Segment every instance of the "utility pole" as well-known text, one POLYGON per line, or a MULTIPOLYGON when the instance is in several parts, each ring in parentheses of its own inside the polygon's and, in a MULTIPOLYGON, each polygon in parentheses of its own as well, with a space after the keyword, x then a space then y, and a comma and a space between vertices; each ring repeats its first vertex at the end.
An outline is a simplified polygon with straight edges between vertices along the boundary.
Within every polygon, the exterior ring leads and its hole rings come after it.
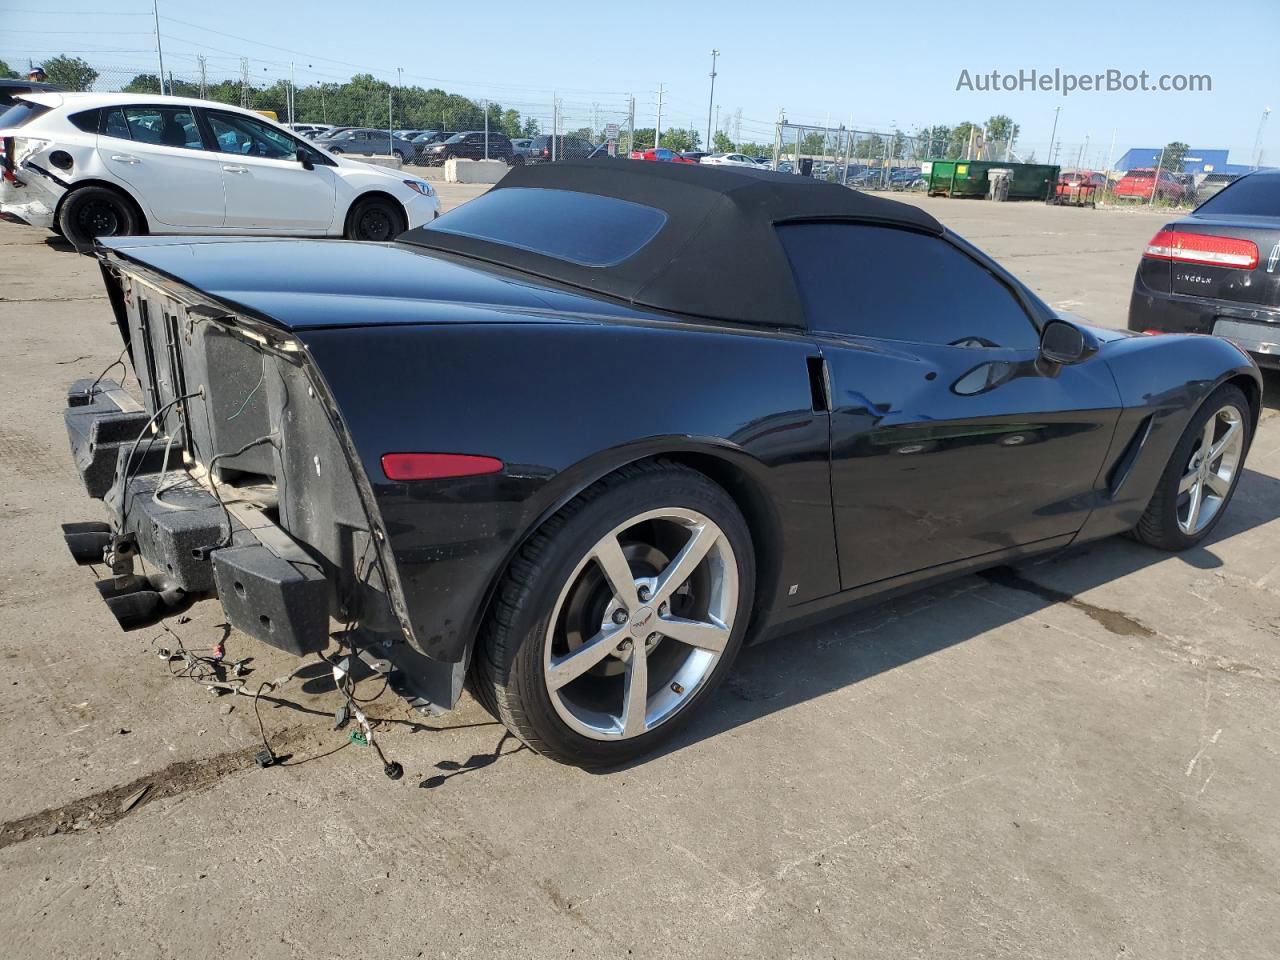
POLYGON ((635 148, 635 97, 629 94, 628 99, 628 157, 635 148))
POLYGON ((296 86, 294 61, 290 60, 290 78, 287 102, 289 117, 289 123, 291 127, 296 122, 295 109, 295 94, 296 86))
POLYGON ((393 117, 393 90, 389 85, 388 94, 388 156, 394 156, 393 117))
POLYGON ((486 98, 484 101, 484 159, 488 161, 489 157, 489 102, 486 98))
POLYGON ((198 55, 197 58, 199 66, 200 76, 200 87, 199 94, 201 99, 208 99, 207 85, 206 58, 204 55, 198 55))
POLYGON ((556 93, 553 89, 552 118, 551 147, 551 159, 553 163, 557 158, 557 145, 559 121, 558 110, 558 98, 556 93))
POLYGON ((662 84, 658 83, 658 122, 654 124, 653 133, 653 147, 655 151, 662 144, 662 94, 663 96, 662 84))
POLYGON ((247 109, 248 105, 248 84, 249 62, 247 57, 241 57, 241 81, 240 106, 247 109))
POLYGON ((783 132, 783 127, 785 123, 785 111, 780 105, 778 117, 775 126, 775 134, 773 156, 773 168, 776 172, 780 160, 783 132))
MULTIPOLYGON (((161 38, 158 11, 158 0, 153 0, 153 13, 155 28, 156 44, 159 66, 160 94, 164 96, 165 90, 164 84, 165 72, 162 50, 161 38)), ((172 85, 169 90, 172 92, 172 85)))
POLYGON ((1056 141, 1056 132, 1061 106, 1055 106, 1055 117, 1050 139, 1049 160, 1048 162, 1052 165, 1054 157, 1054 149, 1056 141))
POLYGON ((401 102, 402 115, 400 119, 404 120, 403 109, 402 75, 403 67, 397 67, 397 95, 401 102))
POLYGON ((1106 167, 1103 173, 1109 175, 1112 167, 1117 132, 1117 128, 1113 128, 1113 134, 1109 151, 1108 151, 1106 167))
POLYGON ((655 129, 655 139, 654 148, 656 149, 660 146, 661 124, 664 90, 663 84, 660 82, 657 93, 657 113, 655 129))
POLYGON ((843 185, 847 186, 848 174, 853 136, 852 125, 853 119, 851 115, 848 128, 845 132, 844 155, 844 160, 841 181, 843 185))
POLYGON ((716 70, 716 62, 719 55, 719 49, 711 49, 712 65, 710 75, 710 91, 708 111, 707 132, 707 139, 708 149, 710 149, 711 140, 712 122, 712 106, 714 103, 714 94, 715 80, 717 75, 716 70))
MULTIPOLYGON (((719 118, 720 114, 720 107, 717 103, 715 107, 715 116, 714 133, 720 133, 720 122, 719 118)), ((709 137, 707 142, 706 149, 709 151, 713 150, 713 140, 709 137)))
POLYGON ((740 149, 741 137, 741 131, 742 111, 740 107, 735 111, 734 132, 734 143, 735 149, 740 149))
POLYGON ((1261 166, 1262 152, 1262 142, 1264 127, 1272 108, 1268 106, 1263 110, 1255 139, 1253 168, 1256 170, 1261 166))

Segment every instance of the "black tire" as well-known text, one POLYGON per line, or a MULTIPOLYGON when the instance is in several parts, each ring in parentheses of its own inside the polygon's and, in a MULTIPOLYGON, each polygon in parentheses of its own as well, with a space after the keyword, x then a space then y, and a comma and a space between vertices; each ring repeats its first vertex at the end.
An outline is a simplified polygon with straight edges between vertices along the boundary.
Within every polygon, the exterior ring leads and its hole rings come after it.
POLYGON ((1172 455, 1158 483, 1150 503, 1133 532, 1133 536, 1141 542, 1164 550, 1177 551, 1189 549, 1206 538, 1222 518, 1238 484, 1251 443, 1253 419, 1251 408, 1243 392, 1234 385, 1224 384, 1206 398, 1189 422, 1172 455), (1181 529, 1177 518, 1182 499, 1179 487, 1203 444, 1203 435, 1207 422, 1226 408, 1233 408, 1239 419, 1243 445, 1226 494, 1204 526, 1190 534, 1181 529))
POLYGON ((406 156, 402 151, 396 150, 393 154, 398 158, 402 165, 406 164, 408 160, 406 156))
POLYGON ((525 159, 523 155, 515 154, 508 158, 508 164, 511 166, 523 166, 525 163, 525 159))
MULTIPOLYGON (((478 700, 532 750, 557 761, 589 768, 612 767, 650 752, 677 732, 705 704, 734 662, 747 628, 754 594, 755 563, 750 532, 736 504, 723 489, 699 472, 667 461, 655 460, 630 465, 594 484, 547 521, 517 553, 501 584, 472 661, 471 687, 478 700), (576 731, 558 714, 546 681, 544 646, 553 613, 593 546, 617 527, 646 512, 672 508, 695 511, 716 524, 728 542, 737 574, 737 600, 729 637, 719 658, 681 706, 651 730, 626 739, 599 740, 576 731)), ((662 681, 653 686, 656 673, 650 676, 650 696, 666 693, 662 681)))
POLYGON ((348 216, 345 237, 350 240, 377 242, 384 242, 392 240, 407 229, 407 219, 402 207, 392 199, 381 197, 370 197, 359 201, 353 206, 348 216))
POLYGON ((87 186, 72 191, 62 202, 58 216, 59 233, 79 251, 84 252, 92 249, 95 238, 102 236, 127 236, 140 232, 141 222, 131 202, 122 194, 107 187, 87 186))
POLYGON ((343 155, 344 151, 340 148, 336 147, 329 147, 328 152, 333 155, 343 155))

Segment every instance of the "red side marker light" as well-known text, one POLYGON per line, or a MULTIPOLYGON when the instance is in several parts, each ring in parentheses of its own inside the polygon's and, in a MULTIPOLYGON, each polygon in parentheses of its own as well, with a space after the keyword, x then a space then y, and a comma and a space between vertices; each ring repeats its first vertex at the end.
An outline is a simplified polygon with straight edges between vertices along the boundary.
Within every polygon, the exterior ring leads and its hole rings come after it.
POLYGON ((406 481, 468 477, 495 473, 501 471, 504 465, 502 461, 493 457, 462 454, 428 453, 387 453, 382 456, 381 461, 385 475, 392 481, 406 481))

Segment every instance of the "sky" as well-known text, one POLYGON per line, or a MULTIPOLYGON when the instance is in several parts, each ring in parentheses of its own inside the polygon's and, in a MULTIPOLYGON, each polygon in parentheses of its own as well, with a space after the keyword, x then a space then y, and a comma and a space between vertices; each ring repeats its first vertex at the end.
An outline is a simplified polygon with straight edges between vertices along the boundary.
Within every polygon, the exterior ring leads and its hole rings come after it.
MULTIPOLYGON (((1178 139, 1195 148, 1229 148, 1233 163, 1251 162, 1265 107, 1280 109, 1280 1, 1087 4, 1028 3, 1006 15, 994 15, 989 2, 913 2, 792 6, 775 0, 616 3, 576 0, 436 4, 339 0, 158 0, 165 67, 179 77, 198 77, 195 55, 204 54, 210 79, 239 75, 243 56, 254 80, 273 80, 294 70, 297 84, 342 80, 355 71, 494 100, 549 122, 555 95, 566 129, 625 117, 628 95, 635 96, 638 127, 654 126, 659 85, 664 89, 663 128, 692 125, 706 136, 712 47, 719 49, 715 95, 721 127, 745 140, 771 144, 780 109, 793 122, 882 130, 974 121, 1005 113, 1021 126, 1016 151, 1046 157, 1057 117, 1058 162, 1099 166, 1131 147, 1156 147, 1178 139), (1102 73, 1210 76, 1212 90, 1133 92, 957 89, 965 70, 975 88, 980 75, 1056 70, 1079 75, 1102 73)), ((63 51, 85 58, 110 75, 156 70, 154 22, 148 0, 64 0, 65 9, 33 0, 0 0, 0 57, 16 68, 63 51)), ((1280 118, 1271 115, 1262 125, 1263 162, 1280 165, 1280 118)))

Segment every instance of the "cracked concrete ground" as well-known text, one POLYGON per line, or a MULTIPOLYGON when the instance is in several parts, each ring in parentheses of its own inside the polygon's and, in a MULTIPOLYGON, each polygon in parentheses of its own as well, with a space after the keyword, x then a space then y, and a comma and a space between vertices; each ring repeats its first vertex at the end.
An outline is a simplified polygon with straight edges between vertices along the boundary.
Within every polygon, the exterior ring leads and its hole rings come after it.
MULTIPOLYGON (((1176 557, 1118 538, 1019 569, 965 578, 747 651, 713 706, 671 750, 622 772, 596 776, 541 760, 510 739, 473 703, 427 724, 384 697, 370 711, 388 721, 382 741, 407 774, 392 784, 366 747, 348 745, 329 728, 336 695, 313 669, 259 704, 268 734, 293 765, 261 772, 251 764, 260 739, 251 703, 172 676, 155 652, 158 630, 122 635, 61 543, 58 523, 100 516, 76 483, 59 417, 66 382, 104 367, 120 351, 94 263, 49 245, 42 232, 0 224, 0 383, 5 409, 0 441, 0 951, 5 958, 96 957, 591 957, 1270 958, 1280 954, 1280 648, 1280 522, 1280 420, 1267 409, 1234 504, 1208 543, 1176 557)), ((1150 214, 916 199, 1014 269, 1051 302, 1102 323, 1122 326, 1136 254, 1162 221, 1150 214)), ((233 633, 228 656, 253 656, 256 677, 283 677, 297 662, 233 633)), ((190 648, 207 648, 223 635, 215 609, 202 603, 175 629, 190 648)), ((474 194, 445 188, 450 203, 474 194)))

